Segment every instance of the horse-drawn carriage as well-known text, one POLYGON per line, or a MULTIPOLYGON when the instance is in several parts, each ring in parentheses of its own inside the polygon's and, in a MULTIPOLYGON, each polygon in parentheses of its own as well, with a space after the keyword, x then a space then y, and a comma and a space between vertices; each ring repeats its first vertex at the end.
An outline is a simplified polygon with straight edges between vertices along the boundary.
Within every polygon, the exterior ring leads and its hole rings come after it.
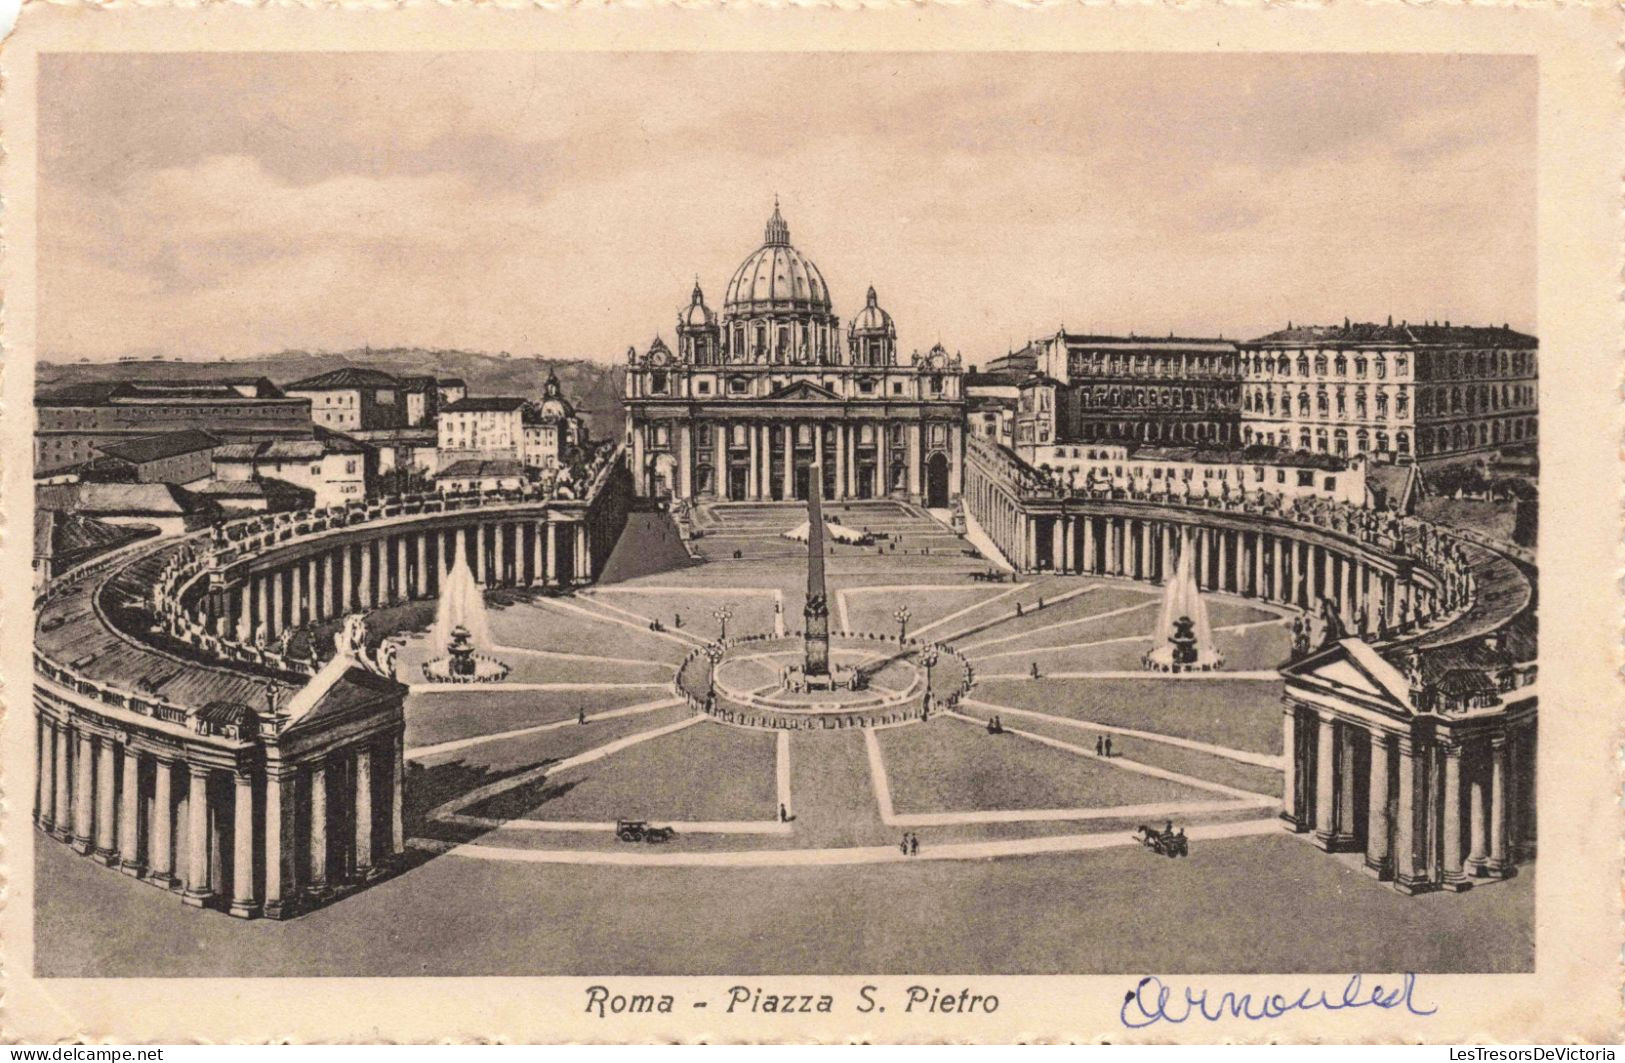
POLYGON ((646 821, 618 820, 616 826, 616 836, 621 842, 660 844, 668 841, 676 834, 672 827, 652 827, 646 821))
POLYGON ((1176 832, 1168 828, 1159 832, 1153 827, 1141 824, 1133 835, 1140 843, 1157 854, 1175 858, 1189 855, 1187 838, 1182 830, 1176 832))

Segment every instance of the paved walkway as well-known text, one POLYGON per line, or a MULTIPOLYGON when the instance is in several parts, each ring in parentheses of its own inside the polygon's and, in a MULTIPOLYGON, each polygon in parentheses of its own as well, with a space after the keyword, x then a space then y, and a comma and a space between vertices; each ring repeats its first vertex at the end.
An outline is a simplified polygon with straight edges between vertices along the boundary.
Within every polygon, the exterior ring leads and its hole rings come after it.
MULTIPOLYGON (((1141 845, 1133 834, 1097 833, 924 845, 915 856, 903 857, 897 845, 811 849, 777 849, 698 852, 650 852, 643 850, 576 850, 507 848, 473 843, 459 844, 413 837, 408 843, 416 849, 464 858, 524 863, 678 867, 814 867, 929 860, 985 860, 1006 857, 1078 852, 1141 845)), ((1279 821, 1273 818, 1187 827, 1185 836, 1194 843, 1283 833, 1279 821)))
MULTIPOLYGON (((1047 600, 1042 608, 1034 604, 1033 608, 1019 613, 1014 610, 986 621, 979 622, 946 636, 939 636, 934 641, 953 643, 960 639, 989 630, 1010 620, 1019 619, 1034 615, 1040 611, 1103 588, 1103 584, 1090 584, 1054 596, 1047 600)), ((1019 637, 1033 632, 1023 632, 1010 638, 1019 637)), ((1093 619, 1102 614, 1096 614, 1084 619, 1093 619)))
MULTIPOLYGON (((681 637, 670 631, 655 631, 648 627, 648 618, 641 618, 644 622, 640 624, 564 601, 558 598, 538 598, 536 604, 554 608, 579 615, 601 623, 613 623, 629 629, 667 640, 683 647, 685 651, 700 643, 688 636, 681 637)), ((607 607, 604 603, 599 602, 594 604, 607 607)), ((625 614, 636 617, 637 613, 625 614)), ((617 610, 623 613, 627 611, 617 610)))
MULTIPOLYGON (((998 600, 1032 586, 1026 583, 1015 583, 1015 584, 972 604, 922 626, 916 629, 916 637, 922 637, 925 633, 993 603, 998 600)), ((972 589, 985 591, 992 590, 987 585, 972 584, 953 588, 957 590, 972 589)))
MULTIPOLYGON (((1041 679, 1105 679, 1118 680, 1199 681, 1238 680, 1245 681, 1281 681, 1279 671, 1269 670, 1229 672, 1221 671, 1168 673, 1145 669, 1128 671, 1042 672, 1041 679)), ((978 680, 1026 680, 1031 678, 1030 672, 1011 673, 982 673, 978 675, 978 680)))
MULTIPOLYGON (((1027 648, 994 652, 977 656, 974 661, 985 661, 1003 657, 1062 652, 1101 646, 1132 642, 1149 643, 1152 637, 1149 633, 1052 646, 1027 648)), ((1214 632, 1239 632, 1258 627, 1281 625, 1287 622, 1280 618, 1214 628, 1214 632)))
MULTIPOLYGON (((641 622, 633 626, 638 630, 642 630, 694 646, 704 646, 707 641, 682 629, 666 628, 656 630, 649 626, 655 622, 655 618, 613 605, 608 602, 590 597, 582 597, 581 600, 589 601, 600 609, 608 610, 632 621, 641 622)), ((581 610, 591 616, 591 610, 581 610)), ((615 617, 602 617, 606 619, 615 619, 615 617)))
POLYGON ((503 681, 499 683, 422 683, 408 685, 409 693, 416 695, 448 693, 471 693, 483 690, 490 691, 602 691, 669 688, 672 684, 670 679, 635 682, 548 682, 532 683, 503 681))

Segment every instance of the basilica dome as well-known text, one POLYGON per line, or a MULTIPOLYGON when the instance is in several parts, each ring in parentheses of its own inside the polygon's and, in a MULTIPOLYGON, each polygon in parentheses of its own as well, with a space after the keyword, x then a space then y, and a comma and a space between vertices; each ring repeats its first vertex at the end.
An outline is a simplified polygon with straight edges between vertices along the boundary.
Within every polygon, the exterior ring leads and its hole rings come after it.
POLYGON ((781 311, 829 314, 832 308, 827 286, 817 266, 790 244, 788 228, 775 205, 774 213, 767 223, 763 245, 746 259, 736 271, 727 288, 723 309, 725 315, 749 316, 757 313, 781 311))

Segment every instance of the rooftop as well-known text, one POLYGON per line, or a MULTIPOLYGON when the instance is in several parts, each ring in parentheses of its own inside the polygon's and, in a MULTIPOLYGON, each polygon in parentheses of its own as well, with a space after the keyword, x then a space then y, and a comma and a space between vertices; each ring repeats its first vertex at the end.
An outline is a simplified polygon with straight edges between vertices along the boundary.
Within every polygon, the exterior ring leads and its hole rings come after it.
POLYGON ((465 397, 454 402, 443 408, 441 412, 446 413, 473 412, 512 412, 523 408, 527 403, 526 399, 514 397, 465 397))
POLYGON ((206 431, 191 429, 147 436, 124 442, 105 445, 97 447, 103 454, 121 461, 139 464, 211 449, 219 445, 220 440, 206 431))
POLYGON ((364 387, 399 387, 400 381, 392 375, 381 371, 354 367, 343 367, 286 385, 288 391, 311 391, 348 389, 364 387))
POLYGON ((461 459, 440 470, 437 474, 437 479, 462 479, 524 476, 525 468, 520 461, 509 459, 461 459))
POLYGON ((163 483, 116 483, 83 482, 72 484, 46 484, 36 486, 36 505, 41 508, 73 511, 89 515, 124 516, 183 516, 210 508, 208 504, 175 485, 163 483))
POLYGON ((1390 321, 1384 324, 1345 321, 1341 326, 1294 325, 1250 341, 1244 345, 1359 345, 1438 346, 1472 348, 1489 347, 1531 349, 1538 347, 1538 338, 1511 329, 1504 324, 1498 327, 1452 325, 1448 322, 1412 324, 1403 321, 1396 325, 1390 321))

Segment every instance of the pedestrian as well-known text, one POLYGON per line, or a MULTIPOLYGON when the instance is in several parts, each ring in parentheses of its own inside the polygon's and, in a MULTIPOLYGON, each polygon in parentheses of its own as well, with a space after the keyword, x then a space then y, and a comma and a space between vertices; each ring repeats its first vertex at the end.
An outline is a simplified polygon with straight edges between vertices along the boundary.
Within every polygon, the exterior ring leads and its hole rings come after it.
POLYGON ((917 856, 919 849, 919 844, 917 836, 911 832, 909 836, 910 856, 917 856))
POLYGON ((789 817, 786 805, 782 803, 779 806, 779 816, 780 822, 788 822, 789 817))
POLYGON ((1097 756, 1104 756, 1104 751, 1103 736, 1097 734, 1095 745, 1095 752, 1097 756))
POLYGON ((905 857, 909 855, 909 835, 905 832, 900 842, 900 848, 901 852, 905 857))
POLYGON ((1044 600, 1042 596, 1037 597, 1037 608, 1041 610, 1044 606, 1044 600))
POLYGON ((1104 754, 1108 759, 1113 755, 1112 750, 1112 738, 1108 735, 1104 737, 1104 754))
POLYGON ((1040 672, 1036 661, 1031 662, 1030 670, 1031 678, 1035 680, 1040 678, 1040 672))
POLYGON ((682 629, 682 619, 680 613, 674 613, 674 628, 678 629, 682 629))
POLYGON ((1023 607, 1021 603, 1017 601, 1016 606, 1016 616, 1019 618, 1024 615, 1023 611, 1023 607))
POLYGON ((584 707, 578 708, 578 724, 585 725, 587 721, 587 715, 584 707))

